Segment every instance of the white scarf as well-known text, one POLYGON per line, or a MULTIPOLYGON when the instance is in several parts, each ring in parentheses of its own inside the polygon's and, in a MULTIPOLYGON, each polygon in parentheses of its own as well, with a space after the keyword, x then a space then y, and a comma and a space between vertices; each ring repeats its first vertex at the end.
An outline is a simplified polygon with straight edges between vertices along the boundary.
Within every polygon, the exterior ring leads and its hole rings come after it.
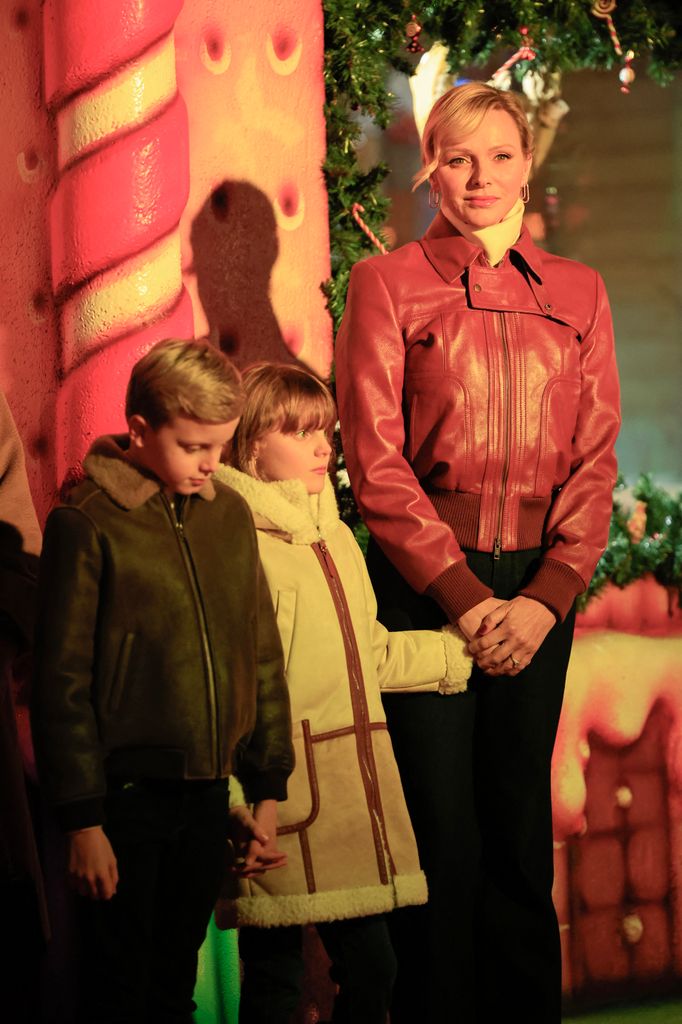
POLYGON ((467 240, 483 249, 491 266, 496 266, 501 260, 510 247, 514 245, 520 235, 524 210, 524 204, 520 197, 502 221, 490 226, 476 229, 449 213, 445 214, 448 220, 467 240))

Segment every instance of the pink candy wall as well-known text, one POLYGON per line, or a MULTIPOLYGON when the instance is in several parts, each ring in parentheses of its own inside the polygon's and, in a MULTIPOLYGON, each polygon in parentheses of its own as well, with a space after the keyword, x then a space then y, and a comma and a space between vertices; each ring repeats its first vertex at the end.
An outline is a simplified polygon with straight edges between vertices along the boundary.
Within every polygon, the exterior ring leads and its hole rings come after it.
POLYGON ((5 142, 0 159, 0 208, 4 237, 0 265, 4 286, 0 299, 0 384, 7 394, 25 444, 34 496, 41 515, 49 508, 57 481, 83 454, 93 434, 122 427, 121 402, 130 365, 146 346, 164 336, 211 332, 241 366, 258 358, 299 359, 325 374, 331 359, 331 327, 318 286, 329 274, 326 198, 320 168, 324 153, 321 8, 318 0, 230 5, 211 0, 112 0, 97 5, 97 19, 88 0, 26 0, 0 12, 0 37, 4 58, 0 94, 5 117, 5 142))

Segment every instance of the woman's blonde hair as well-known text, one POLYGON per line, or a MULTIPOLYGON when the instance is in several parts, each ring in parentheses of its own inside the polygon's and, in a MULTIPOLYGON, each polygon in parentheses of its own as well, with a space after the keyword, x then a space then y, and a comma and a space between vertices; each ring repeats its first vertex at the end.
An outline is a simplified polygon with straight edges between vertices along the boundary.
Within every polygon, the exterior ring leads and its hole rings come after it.
POLYGON ((414 178, 413 190, 429 178, 439 165, 442 153, 449 146, 455 145, 478 128, 485 115, 492 109, 501 109, 510 115, 517 126, 524 155, 532 154, 533 147, 533 135, 520 98, 515 93, 502 91, 483 83, 473 82, 451 88, 437 100, 430 112, 423 130, 421 145, 422 166, 414 178))
POLYGON ((245 402, 240 421, 232 441, 229 461, 238 469, 254 475, 253 457, 256 443, 273 430, 292 434, 299 430, 323 429, 331 439, 337 417, 335 403, 329 390, 324 383, 310 372, 289 364, 261 363, 244 371, 242 382, 245 394, 245 402))
POLYGON ((197 340, 167 339, 153 346, 133 367, 127 390, 125 410, 127 418, 139 413, 155 430, 179 415, 211 423, 225 423, 240 416, 244 399, 239 372, 225 354, 206 338, 197 340))

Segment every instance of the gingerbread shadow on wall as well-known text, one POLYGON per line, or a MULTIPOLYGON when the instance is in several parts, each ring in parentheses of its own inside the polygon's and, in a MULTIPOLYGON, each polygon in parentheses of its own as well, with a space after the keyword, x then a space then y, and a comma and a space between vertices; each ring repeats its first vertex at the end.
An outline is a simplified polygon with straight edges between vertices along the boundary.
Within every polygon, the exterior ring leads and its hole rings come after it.
POLYGON ((264 193, 248 182, 226 180, 215 188, 204 203, 193 222, 190 236, 199 297, 208 321, 211 335, 217 338, 221 349, 241 367, 262 360, 285 362, 296 361, 286 345, 270 300, 270 275, 279 251, 276 222, 272 205, 264 193))

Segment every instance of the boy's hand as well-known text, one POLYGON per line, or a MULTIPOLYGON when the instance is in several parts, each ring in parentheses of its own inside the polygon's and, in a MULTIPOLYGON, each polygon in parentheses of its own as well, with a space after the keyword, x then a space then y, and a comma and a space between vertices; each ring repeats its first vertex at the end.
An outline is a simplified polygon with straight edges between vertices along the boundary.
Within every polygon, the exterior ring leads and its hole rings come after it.
POLYGON ((277 805, 276 800, 265 800, 255 805, 253 815, 245 805, 231 808, 230 815, 236 828, 235 840, 240 858, 238 862, 238 873, 243 877, 250 877, 286 865, 287 855, 276 848, 277 805))
POLYGON ((109 841, 101 826, 70 833, 69 840, 68 878, 71 885, 80 895, 96 900, 109 900, 116 892, 118 880, 117 862, 109 841))

